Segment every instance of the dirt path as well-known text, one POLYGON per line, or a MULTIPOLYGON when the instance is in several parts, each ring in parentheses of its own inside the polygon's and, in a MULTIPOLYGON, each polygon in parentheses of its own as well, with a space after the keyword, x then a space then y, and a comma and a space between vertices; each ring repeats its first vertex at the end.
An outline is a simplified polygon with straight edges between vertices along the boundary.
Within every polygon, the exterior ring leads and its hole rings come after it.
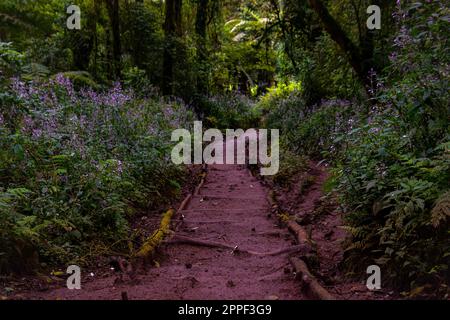
MULTIPOLYGON (((138 275, 136 280, 118 283, 116 275, 83 283, 81 290, 57 289, 34 296, 34 298, 53 299, 121 299, 121 293, 126 291, 129 299, 290 299, 302 299, 299 285, 294 279, 288 260, 289 253, 273 255, 263 255, 234 252, 229 249, 175 243, 162 246, 161 253, 157 259, 160 267, 152 267, 138 275)), ((176 234, 194 239, 218 242, 247 251, 259 253, 269 253, 293 247, 293 240, 286 230, 277 227, 275 219, 269 216, 270 208, 266 197, 267 191, 256 178, 252 177, 248 170, 238 165, 212 165, 199 195, 194 196, 189 205, 182 213, 186 219, 176 234)))

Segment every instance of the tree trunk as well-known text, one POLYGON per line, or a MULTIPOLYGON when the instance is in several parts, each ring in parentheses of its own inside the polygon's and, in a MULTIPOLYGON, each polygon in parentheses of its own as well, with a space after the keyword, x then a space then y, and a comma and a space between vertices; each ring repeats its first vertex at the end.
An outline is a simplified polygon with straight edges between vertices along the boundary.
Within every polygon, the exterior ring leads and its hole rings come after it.
POLYGON ((209 0, 198 0, 197 5, 196 21, 195 28, 197 36, 197 66, 198 70, 197 75, 197 90, 199 94, 205 94, 207 91, 207 83, 208 69, 206 65, 207 63, 206 43, 207 29, 207 20, 208 6, 209 0))
POLYGON ((182 36, 182 19, 181 15, 182 5, 182 0, 166 0, 165 5, 165 20, 164 24, 165 40, 165 44, 163 64, 163 70, 162 93, 165 95, 169 95, 173 94, 174 69, 174 65, 177 48, 176 42, 176 38, 182 36))
POLYGON ((100 12, 99 3, 96 1, 94 1, 93 6, 94 17, 90 19, 94 20, 93 21, 92 26, 92 31, 94 35, 94 44, 93 62, 92 71, 94 78, 97 78, 97 71, 98 51, 98 46, 99 46, 98 42, 97 27, 99 12, 100 12))
MULTIPOLYGON (((331 16, 328 10, 320 0, 308 0, 311 7, 314 10, 321 20, 327 32, 331 37, 347 55, 350 64, 354 70, 358 77, 365 87, 367 92, 370 86, 370 80, 368 77, 368 72, 372 66, 371 63, 367 63, 367 57, 363 57, 361 50, 350 40, 336 20, 331 16)), ((373 55, 373 50, 369 47, 364 50, 364 55, 373 55)), ((372 35, 371 32, 363 42, 369 44, 373 41, 371 39, 372 35)))
POLYGON ((107 4, 109 16, 111 24, 112 34, 113 57, 114 75, 116 79, 121 79, 121 46, 120 31, 119 0, 107 0, 107 4))

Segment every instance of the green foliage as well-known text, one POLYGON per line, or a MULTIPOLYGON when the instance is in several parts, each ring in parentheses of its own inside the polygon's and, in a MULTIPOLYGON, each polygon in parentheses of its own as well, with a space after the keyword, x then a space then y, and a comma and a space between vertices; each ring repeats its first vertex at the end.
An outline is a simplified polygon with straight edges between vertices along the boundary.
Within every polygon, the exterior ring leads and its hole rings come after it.
POLYGON ((61 73, 61 74, 72 82, 75 88, 88 88, 99 89, 99 85, 95 82, 91 74, 85 71, 69 71, 61 73))
POLYGON ((297 97, 301 95, 302 91, 302 82, 290 81, 289 83, 279 82, 273 87, 267 89, 267 93, 260 99, 259 104, 262 109, 266 110, 278 104, 282 101, 287 99, 291 96, 295 96, 297 97))
POLYGON ((13 49, 11 43, 1 42, 0 40, 0 66, 3 74, 0 74, 0 76, 6 77, 15 75, 20 70, 23 64, 24 56, 23 54, 13 49))
POLYGON ((341 197, 341 203, 346 205, 346 221, 351 228, 352 239, 347 246, 347 264, 353 269, 360 265, 361 258, 369 263, 374 261, 385 269, 386 279, 398 285, 411 289, 425 283, 439 284, 446 271, 439 266, 445 265, 449 251, 448 230, 449 224, 448 217, 441 212, 443 204, 436 207, 432 215, 432 210, 440 195, 447 191, 450 178, 450 161, 443 145, 425 157, 417 157, 405 136, 401 136, 395 129, 398 122, 394 118, 389 121, 383 119, 383 129, 374 124, 368 125, 351 134, 342 164, 335 171, 338 183, 336 187, 341 197))
POLYGON ((260 101, 265 101, 262 103, 258 101, 257 109, 261 111, 263 116, 262 121, 265 127, 280 129, 283 139, 289 140, 295 130, 301 122, 312 110, 306 106, 305 102, 302 96, 294 94, 284 99, 279 99, 269 100, 266 96, 262 97, 260 101))
POLYGON ((282 186, 289 186, 292 182, 293 178, 300 173, 302 173, 308 169, 308 159, 304 156, 299 155, 293 152, 286 148, 283 148, 280 152, 280 167, 278 172, 275 175, 267 177, 277 185, 282 186))
MULTIPOLYGON (((140 71, 145 73, 145 79, 154 85, 161 81, 161 67, 163 59, 165 43, 163 43, 164 35, 161 26, 164 24, 160 5, 155 2, 146 2, 142 3, 134 2, 123 8, 122 15, 122 23, 121 27, 124 50, 127 55, 124 60, 124 68, 127 73, 140 71)), ((133 88, 139 88, 138 85, 133 88)), ((130 79, 128 75, 127 79, 130 79)))
POLYGON ((446 290, 445 285, 440 286, 446 277, 450 255, 448 207, 448 194, 450 177, 449 142, 450 135, 448 78, 442 75, 448 64, 448 37, 443 38, 444 29, 448 27, 447 10, 437 1, 432 3, 418 3, 405 7, 398 13, 400 17, 406 17, 395 40, 396 50, 391 54, 392 66, 387 70, 389 75, 384 79, 384 83, 396 83, 391 86, 377 85, 379 104, 373 108, 370 120, 341 138, 346 142, 340 163, 336 170, 336 187, 346 208, 346 218, 352 237, 347 247, 347 263, 351 265, 362 259, 381 265, 390 281, 413 292, 422 292, 425 285, 442 290, 442 296, 446 290))
POLYGON ((220 95, 203 99, 200 103, 200 107, 205 113, 205 124, 209 127, 223 129, 242 128, 244 129, 257 127, 259 120, 259 112, 254 107, 254 102, 245 96, 237 94, 228 94, 226 95, 220 95))
POLYGON ((124 241, 128 236, 128 220, 135 213, 158 207, 179 194, 185 173, 182 168, 174 166, 167 156, 171 149, 170 131, 192 121, 192 115, 182 104, 174 102, 169 103, 157 97, 150 99, 135 99, 132 91, 125 91, 118 85, 105 92, 96 92, 89 88, 76 91, 71 81, 60 74, 53 79, 36 85, 15 79, 11 85, 12 89, 5 88, 11 97, 7 102, 23 108, 4 108, 0 114, 0 250, 0 272, 7 272, 17 267, 16 263, 21 261, 26 264, 30 257, 39 253, 40 261, 48 263, 86 262, 84 254, 90 245, 101 242, 109 246, 115 244, 117 250, 123 250, 124 241), (17 250, 20 246, 33 249, 17 250), (5 119, 15 119, 11 123, 5 119))
POLYGON ((46 79, 49 75, 50 74, 50 70, 45 66, 41 64, 35 63, 31 63, 22 67, 21 74, 22 78, 28 80, 42 80, 46 79))
POLYGON ((413 295, 417 292, 426 293, 424 288, 437 289, 437 295, 444 296, 447 289, 445 281, 450 257, 448 195, 450 176, 449 144, 450 132, 448 59, 448 10, 440 1, 400 6, 396 15, 399 24, 398 33, 392 40, 391 65, 383 71, 383 75, 371 74, 373 81, 371 92, 375 98, 365 103, 340 99, 324 100, 317 104, 310 103, 317 100, 314 96, 355 96, 361 100, 352 75, 345 76, 347 67, 326 35, 321 37, 313 48, 306 50, 299 77, 304 85, 300 95, 264 96, 257 105, 263 106, 265 127, 280 128, 284 146, 298 154, 324 158, 335 166, 332 177, 327 183, 326 190, 336 192, 344 209, 345 227, 350 236, 345 245, 345 264, 350 271, 364 272, 366 266, 375 263, 382 267, 385 281, 405 289, 413 295), (322 61, 319 68, 315 61, 322 61))
POLYGON ((343 55, 338 47, 326 33, 318 39, 311 50, 299 52, 301 58, 300 63, 301 73, 300 79, 306 84, 304 90, 306 99, 308 103, 318 103, 320 99, 329 98, 335 98, 360 97, 362 94, 360 85, 347 61, 347 58, 343 55))
POLYGON ((330 101, 323 104, 315 111, 311 115, 306 117, 298 126, 293 133, 291 141, 293 148, 298 152, 303 152, 313 157, 325 157, 331 160, 337 156, 342 148, 343 142, 335 138, 348 131, 352 128, 356 121, 356 113, 357 107, 346 101, 330 101))
POLYGON ((135 88, 145 90, 149 87, 150 84, 147 77, 145 70, 142 70, 137 67, 132 67, 124 71, 124 85, 128 87, 129 88, 135 88))
POLYGON ((347 101, 339 100, 324 101, 321 105, 307 106, 303 95, 292 95, 285 98, 273 98, 269 100, 264 96, 258 105, 265 107, 264 124, 267 127, 280 129, 282 135, 282 139, 288 149, 297 153, 314 157, 325 157, 331 160, 338 155, 344 143, 343 139, 339 138, 343 133, 347 133, 356 123, 358 118, 357 113, 360 107, 347 101))

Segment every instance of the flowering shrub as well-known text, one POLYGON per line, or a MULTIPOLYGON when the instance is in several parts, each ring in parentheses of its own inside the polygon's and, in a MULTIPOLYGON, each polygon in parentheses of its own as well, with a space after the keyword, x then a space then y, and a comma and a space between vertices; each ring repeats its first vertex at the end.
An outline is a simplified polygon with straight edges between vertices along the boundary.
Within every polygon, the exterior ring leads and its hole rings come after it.
POLYGON ((178 193, 184 171, 170 163, 170 134, 172 129, 182 127, 192 122, 192 115, 181 102, 167 102, 159 98, 145 99, 136 98, 132 90, 123 90, 118 82, 106 92, 97 92, 90 89, 75 90, 71 81, 61 75, 57 76, 44 83, 26 83, 17 78, 13 79, 3 95, 4 107, 0 114, 0 272, 9 270, 13 263, 25 265, 32 254, 23 248, 33 248, 32 252, 39 253, 41 262, 53 263, 83 260, 83 253, 93 242, 116 243, 120 248, 128 234, 128 217, 136 212, 156 208, 178 193))
POLYGON ((298 154, 325 158, 334 165, 333 175, 326 186, 334 189, 340 198, 349 237, 345 245, 345 264, 350 271, 364 274, 368 265, 378 264, 383 272, 384 283, 390 283, 406 290, 403 294, 411 296, 430 293, 444 298, 448 291, 448 270, 450 255, 449 226, 450 151, 449 66, 448 7, 442 1, 398 2, 396 16, 399 26, 399 32, 392 40, 391 64, 381 77, 373 71, 368 75, 373 81, 370 91, 375 97, 372 103, 362 107, 345 100, 333 100, 323 101, 316 106, 308 107, 303 96, 298 97, 288 96, 270 103, 264 116, 266 126, 280 128, 284 145, 298 154))
POLYGON ((378 264, 384 271, 385 279, 406 289, 409 295, 431 293, 445 296, 448 289, 448 270, 450 254, 449 228, 450 214, 448 195, 450 176, 449 145, 450 131, 449 86, 448 23, 448 7, 440 1, 405 3, 399 1, 396 16, 401 27, 393 42, 393 51, 390 57, 392 63, 383 82, 394 84, 390 86, 378 85, 377 105, 373 108, 367 121, 351 132, 339 138, 346 141, 346 148, 340 159, 340 163, 336 171, 336 187, 346 208, 346 219, 351 238, 346 247, 347 264, 353 269, 363 268, 372 263, 378 264))
POLYGON ((316 158, 326 157, 331 161, 338 155, 341 148, 342 141, 338 138, 344 133, 351 131, 357 123, 359 106, 350 101, 342 100, 323 100, 320 104, 307 107, 303 99, 291 97, 280 102, 279 105, 271 109, 265 116, 265 122, 266 126, 279 128, 283 134, 282 138, 284 143, 291 151, 316 158))

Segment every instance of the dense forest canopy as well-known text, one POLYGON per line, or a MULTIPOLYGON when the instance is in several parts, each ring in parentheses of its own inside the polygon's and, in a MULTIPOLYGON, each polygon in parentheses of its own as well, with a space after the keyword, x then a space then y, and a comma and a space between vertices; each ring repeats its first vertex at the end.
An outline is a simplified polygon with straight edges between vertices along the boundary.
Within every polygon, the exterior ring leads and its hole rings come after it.
POLYGON ((178 196, 187 178, 185 168, 173 165, 167 157, 171 147, 170 132, 177 127, 190 128, 194 119, 202 119, 209 127, 223 128, 280 128, 282 149, 280 174, 287 174, 292 168, 283 168, 299 157, 329 163, 331 175, 326 191, 337 195, 349 236, 345 246, 346 271, 356 272, 362 260, 382 266, 390 283, 411 296, 429 292, 448 297, 450 169, 449 148, 449 60, 450 10, 448 1, 370 0, 26 0, 1 0, 0 9, 0 273, 23 271, 69 262, 88 263, 92 252, 131 251, 129 244, 142 236, 131 231, 131 219, 140 212, 159 209, 178 196), (80 7, 81 29, 68 28, 69 5, 80 7), (367 22, 371 15, 367 10, 373 4, 381 9, 380 29, 368 28, 367 22))
MULTIPOLYGON (((248 93, 252 90, 258 94, 264 93, 266 88, 277 82, 297 80, 307 82, 317 81, 320 87, 329 88, 329 95, 335 95, 337 87, 352 85, 347 91, 358 92, 357 80, 366 85, 370 85, 367 79, 368 70, 381 70, 387 63, 387 56, 390 49, 387 42, 396 27, 392 13, 395 6, 394 1, 378 1, 383 13, 381 30, 369 30, 366 26, 368 15, 366 10, 371 1, 340 1, 326 7, 322 1, 98 1, 77 1, 81 14, 81 30, 71 30, 66 27, 67 14, 65 8, 74 3, 67 1, 8 1, 2 2, 2 40, 14 43, 13 48, 26 54, 23 63, 40 67, 49 73, 72 71, 86 71, 97 83, 104 84, 119 79, 131 81, 133 77, 143 78, 166 94, 173 94, 189 100, 197 94, 213 94, 236 90, 248 93), (323 74, 310 74, 320 64, 323 74), (324 56, 331 62, 328 70, 324 64, 324 56), (339 70, 333 69, 336 65, 340 66, 339 70)), ((323 93, 314 93, 322 97, 323 93)))

